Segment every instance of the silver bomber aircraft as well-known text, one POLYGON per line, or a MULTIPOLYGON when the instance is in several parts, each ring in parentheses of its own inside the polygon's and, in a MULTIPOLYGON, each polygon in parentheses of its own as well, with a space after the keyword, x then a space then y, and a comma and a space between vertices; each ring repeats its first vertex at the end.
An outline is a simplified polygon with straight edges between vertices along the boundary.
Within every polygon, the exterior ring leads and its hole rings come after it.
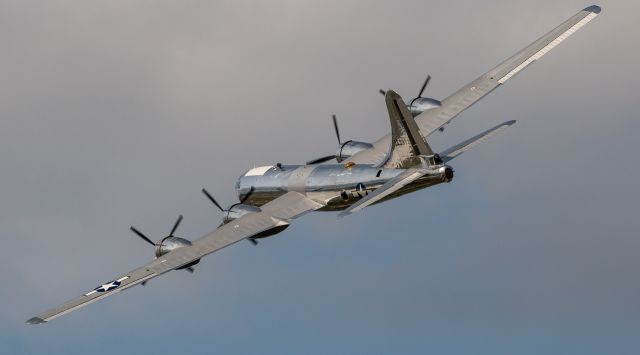
POLYGON ((430 77, 425 82, 416 98, 406 102, 393 90, 383 91, 391 125, 391 133, 372 143, 351 141, 341 142, 335 116, 334 124, 340 147, 335 155, 320 158, 303 165, 271 165, 250 169, 238 179, 236 187, 240 202, 224 210, 207 191, 203 189, 208 198, 223 212, 223 223, 214 231, 192 242, 173 236, 183 217, 181 215, 168 236, 155 243, 132 226, 132 231, 155 247, 155 260, 106 282, 63 304, 28 320, 29 325, 44 323, 92 303, 173 270, 185 269, 191 271, 202 257, 245 239, 257 243, 256 239, 275 235, 288 227, 292 220, 312 211, 341 211, 339 215, 344 216, 361 210, 368 206, 434 185, 452 181, 455 172, 448 164, 458 156, 500 131, 513 125, 515 121, 505 122, 437 154, 433 150, 425 138, 440 130, 460 113, 540 58, 599 14, 602 9, 594 5, 584 9, 505 61, 441 101, 421 97, 430 77), (335 159, 337 164, 322 164, 335 159))

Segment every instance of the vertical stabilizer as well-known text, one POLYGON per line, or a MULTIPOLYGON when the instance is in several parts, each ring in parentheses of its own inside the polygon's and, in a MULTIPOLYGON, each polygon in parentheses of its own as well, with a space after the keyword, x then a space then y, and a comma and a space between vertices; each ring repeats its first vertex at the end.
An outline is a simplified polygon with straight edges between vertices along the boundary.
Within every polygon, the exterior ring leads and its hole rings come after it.
POLYGON ((389 158, 383 167, 390 168, 406 168, 420 164, 419 156, 433 156, 433 151, 421 133, 419 128, 413 117, 402 98, 392 90, 388 90, 385 96, 385 100, 389 115, 391 127, 391 144, 389 158))

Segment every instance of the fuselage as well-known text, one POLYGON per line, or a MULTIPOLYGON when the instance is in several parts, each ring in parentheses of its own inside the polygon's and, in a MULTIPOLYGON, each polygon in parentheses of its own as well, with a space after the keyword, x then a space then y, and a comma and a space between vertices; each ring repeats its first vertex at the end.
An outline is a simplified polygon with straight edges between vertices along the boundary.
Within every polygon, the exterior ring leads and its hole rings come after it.
MULTIPOLYGON (((336 211, 345 209, 393 178, 402 173, 404 169, 381 168, 371 165, 333 164, 321 165, 288 165, 266 166, 250 169, 237 180, 236 189, 241 200, 251 191, 245 203, 256 206, 260 206, 290 191, 296 191, 304 194, 311 199, 324 205, 320 210, 327 211, 336 211)), ((449 182, 453 177, 453 171, 447 164, 433 169, 433 173, 428 174, 388 196, 385 200, 397 197, 410 192, 445 182, 449 182)))

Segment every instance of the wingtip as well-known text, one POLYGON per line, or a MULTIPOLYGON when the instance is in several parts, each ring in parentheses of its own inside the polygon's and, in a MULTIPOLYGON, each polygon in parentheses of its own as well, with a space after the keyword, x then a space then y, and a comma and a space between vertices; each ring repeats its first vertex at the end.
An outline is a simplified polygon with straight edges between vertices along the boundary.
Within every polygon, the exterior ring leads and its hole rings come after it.
POLYGON ((601 7, 600 7, 597 5, 593 5, 584 9, 584 11, 591 12, 597 14, 599 14, 601 11, 601 7))
POLYGON ((34 325, 38 324, 42 324, 48 322, 43 319, 39 317, 33 317, 26 321, 26 324, 34 325))
POLYGON ((505 122, 505 125, 509 125, 510 126, 516 123, 518 121, 514 120, 510 120, 510 121, 505 122))

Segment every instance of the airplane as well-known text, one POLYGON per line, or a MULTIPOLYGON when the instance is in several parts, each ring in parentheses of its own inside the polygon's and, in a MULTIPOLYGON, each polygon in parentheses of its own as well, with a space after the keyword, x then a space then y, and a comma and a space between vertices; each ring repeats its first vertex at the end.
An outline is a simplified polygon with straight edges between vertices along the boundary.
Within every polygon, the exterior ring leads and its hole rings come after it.
POLYGON ((223 214, 222 224, 214 231, 192 242, 174 235, 182 220, 180 215, 168 236, 154 242, 136 228, 130 227, 133 232, 155 248, 155 259, 111 281, 103 283, 80 296, 27 320, 27 324, 41 324, 139 284, 143 285, 153 278, 173 270, 187 270, 193 272, 193 268, 204 256, 246 239, 256 244, 258 239, 272 236, 285 230, 293 220, 313 211, 340 211, 341 217, 357 212, 367 207, 434 185, 452 182, 454 171, 449 162, 499 132, 513 125, 515 121, 504 122, 439 153, 435 153, 425 138, 440 130, 459 114, 540 58, 599 14, 601 10, 600 6, 592 5, 582 10, 514 55, 441 101, 421 97, 429 81, 428 77, 416 98, 405 102, 394 90, 383 91, 391 125, 391 132, 373 143, 351 141, 341 142, 336 117, 332 118, 340 147, 335 154, 317 159, 301 165, 287 165, 277 164, 253 168, 245 172, 236 183, 239 202, 225 209, 204 189, 202 191, 223 214), (334 159, 336 164, 322 164, 334 159))

